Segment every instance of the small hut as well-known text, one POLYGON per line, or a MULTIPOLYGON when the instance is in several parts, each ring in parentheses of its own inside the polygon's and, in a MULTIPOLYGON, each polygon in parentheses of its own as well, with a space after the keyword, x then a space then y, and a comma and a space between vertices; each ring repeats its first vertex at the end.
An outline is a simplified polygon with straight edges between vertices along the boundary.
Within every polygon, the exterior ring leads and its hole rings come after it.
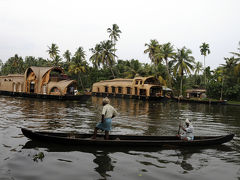
POLYGON ((201 98, 202 99, 207 97, 206 94, 206 89, 187 89, 186 92, 187 98, 201 98))

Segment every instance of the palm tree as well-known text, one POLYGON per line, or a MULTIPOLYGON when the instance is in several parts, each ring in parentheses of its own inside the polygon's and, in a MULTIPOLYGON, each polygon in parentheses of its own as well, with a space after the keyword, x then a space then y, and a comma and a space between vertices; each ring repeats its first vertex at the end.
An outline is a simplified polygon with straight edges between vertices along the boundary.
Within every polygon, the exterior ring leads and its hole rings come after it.
MULTIPOLYGON (((234 72, 236 76, 239 75, 240 71, 240 63, 236 64, 236 65, 234 69, 234 72)), ((230 53, 238 57, 234 58, 237 60, 238 63, 240 60, 240 53, 236 52, 232 52, 230 53)), ((239 46, 238 50, 240 51, 240 43, 239 41, 239 46)))
POLYGON ((116 57, 115 52, 114 54, 115 50, 113 49, 113 45, 111 41, 109 40, 105 41, 100 42, 101 48, 102 48, 101 53, 101 60, 100 62, 104 65, 105 65, 110 68, 111 71, 114 78, 115 78, 114 72, 113 72, 112 68, 115 63, 115 58, 113 57, 116 57))
POLYGON ((72 61, 69 67, 69 72, 74 74, 78 75, 77 78, 78 76, 78 81, 80 81, 82 88, 82 90, 84 90, 83 81, 82 83, 81 73, 87 72, 86 71, 87 63, 85 57, 86 57, 85 52, 82 47, 79 47, 75 53, 73 59, 72 57, 72 61))
POLYGON ((147 49, 144 50, 144 52, 146 55, 147 53, 152 63, 156 64, 155 65, 159 64, 160 61, 161 63, 161 58, 158 57, 160 56, 156 56, 156 53, 160 47, 160 46, 157 40, 153 39, 155 40, 150 40, 150 42, 148 45, 146 42, 145 46, 147 46, 147 49))
POLYGON ((200 75, 199 77, 199 73, 202 72, 203 68, 202 63, 198 61, 198 63, 197 61, 194 65, 194 77, 195 85, 200 85, 202 81, 202 79, 200 75))
POLYGON ((194 67, 195 73, 193 74, 198 75, 199 75, 199 73, 203 70, 202 65, 202 63, 198 61, 199 62, 196 62, 194 67))
POLYGON ((1 76, 1 72, 3 64, 2 60, 0 58, 0 74, 1 76))
POLYGON ((96 44, 95 48, 93 49, 92 47, 90 50, 92 53, 92 57, 91 55, 90 60, 93 64, 95 68, 99 68, 102 62, 100 61, 102 60, 101 56, 103 48, 102 48, 101 44, 96 44))
POLYGON ((112 29, 110 28, 107 29, 107 32, 111 34, 109 36, 111 39, 112 43, 114 46, 114 51, 116 54, 115 50, 116 51, 115 47, 116 43, 116 40, 117 42, 119 37, 120 39, 120 33, 122 33, 121 30, 120 30, 118 25, 117 24, 113 24, 112 27, 112 29))
MULTIPOLYGON (((120 33, 122 33, 121 30, 120 30, 118 25, 117 24, 113 24, 112 27, 112 29, 110 28, 107 29, 107 32, 110 33, 109 36, 111 39, 112 43, 114 47, 114 54, 116 54, 116 43, 118 40, 119 37, 120 39, 120 33)), ((115 55, 114 57, 114 62, 115 60, 115 55)))
POLYGON ((159 53, 161 48, 161 46, 158 42, 157 40, 150 40, 150 42, 148 45, 146 42, 145 46, 147 46, 147 49, 144 50, 144 53, 148 55, 151 61, 155 66, 154 67, 155 75, 157 78, 157 66, 162 62, 163 58, 163 54, 161 53, 159 53))
POLYGON ((63 56, 66 60, 67 63, 70 63, 71 61, 71 52, 68 50, 66 50, 64 54, 63 55, 63 56))
POLYGON ((173 45, 172 46, 170 42, 167 43, 163 44, 163 45, 156 49, 156 59, 158 56, 158 59, 164 59, 166 64, 167 72, 168 86, 171 87, 172 87, 171 83, 171 79, 170 74, 168 60, 169 58, 173 58, 175 54, 175 53, 173 45))
POLYGON ((180 96, 182 96, 183 84, 183 79, 184 73, 189 74, 191 74, 191 70, 193 70, 194 57, 190 55, 192 54, 192 52, 191 50, 186 48, 186 47, 181 48, 183 49, 177 49, 177 52, 175 56, 173 61, 174 65, 173 72, 176 77, 176 75, 180 76, 181 80, 180 85, 180 96))
POLYGON ((58 54, 54 57, 54 58, 52 62, 53 65, 55 66, 59 66, 62 59, 58 54))
MULTIPOLYGON (((204 57, 204 71, 205 71, 206 66, 205 65, 205 59, 208 53, 209 55, 210 53, 209 44, 208 44, 204 42, 204 44, 203 42, 201 46, 200 47, 201 56, 202 54, 204 57)), ((205 85, 206 87, 206 76, 206 72, 204 72, 204 77, 205 77, 204 79, 205 85)))
POLYGON ((13 60, 12 61, 12 66, 14 70, 15 68, 15 72, 19 73, 19 74, 23 73, 24 70, 23 65, 24 64, 23 60, 21 56, 19 57, 16 53, 15 56, 9 59, 13 60))
POLYGON ((59 48, 56 44, 52 43, 51 46, 48 46, 48 50, 47 51, 51 59, 54 61, 54 60, 58 54, 59 52, 59 48))
MULTIPOLYGON (((231 52, 231 54, 236 55, 238 58, 235 59, 240 60, 240 53, 235 52, 231 52)), ((239 46, 238 50, 240 51, 240 43, 239 41, 239 46)))

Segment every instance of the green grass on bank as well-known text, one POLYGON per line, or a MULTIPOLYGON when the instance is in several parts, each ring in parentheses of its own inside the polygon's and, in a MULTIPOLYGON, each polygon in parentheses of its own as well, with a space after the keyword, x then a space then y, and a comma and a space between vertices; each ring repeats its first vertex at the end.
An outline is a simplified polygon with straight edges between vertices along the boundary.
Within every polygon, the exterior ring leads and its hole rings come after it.
POLYGON ((228 104, 236 105, 240 105, 240 101, 227 101, 228 104))

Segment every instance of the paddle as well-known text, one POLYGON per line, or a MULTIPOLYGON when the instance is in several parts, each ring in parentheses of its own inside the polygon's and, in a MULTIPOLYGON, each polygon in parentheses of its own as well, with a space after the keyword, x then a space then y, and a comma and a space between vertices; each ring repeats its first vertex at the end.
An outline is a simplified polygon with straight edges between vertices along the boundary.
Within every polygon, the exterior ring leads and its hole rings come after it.
POLYGON ((181 123, 179 123, 179 127, 177 135, 178 134, 179 136, 180 132, 180 127, 181 123))

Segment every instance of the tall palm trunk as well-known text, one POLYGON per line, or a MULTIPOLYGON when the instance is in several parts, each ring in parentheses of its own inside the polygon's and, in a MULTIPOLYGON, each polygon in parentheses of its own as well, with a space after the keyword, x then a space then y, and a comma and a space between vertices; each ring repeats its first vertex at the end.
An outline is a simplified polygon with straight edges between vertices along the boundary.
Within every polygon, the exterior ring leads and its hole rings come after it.
POLYGON ((206 72, 205 59, 206 56, 204 54, 204 79, 205 89, 206 87, 206 72))
POLYGON ((115 80, 115 76, 111 66, 109 66, 111 71, 114 78, 115 80))
POLYGON ((168 85, 167 83, 168 87, 172 88, 171 81, 170 73, 169 70, 168 61, 169 60, 165 59, 167 71, 167 73, 168 85))
POLYGON ((222 81, 221 94, 220 99, 222 102, 223 92, 223 88, 224 78, 223 76, 222 81))
POLYGON ((183 84, 182 86, 183 82, 183 77, 181 75, 180 88, 180 96, 182 96, 182 88, 183 84))
MULTIPOLYGON (((112 36, 111 40, 112 38, 112 42, 114 46, 114 55, 116 53, 115 42, 115 41, 112 36)), ((115 80, 115 76, 111 66, 110 67, 110 68, 114 78, 115 80)), ((113 56, 114 61, 115 63, 115 56, 113 56)))
POLYGON ((83 83, 81 77, 81 73, 79 71, 78 76, 78 81, 80 81, 82 88, 83 92, 85 88, 84 89, 83 83))
POLYGON ((182 96, 183 86, 183 70, 181 74, 180 88, 180 96, 182 96))

